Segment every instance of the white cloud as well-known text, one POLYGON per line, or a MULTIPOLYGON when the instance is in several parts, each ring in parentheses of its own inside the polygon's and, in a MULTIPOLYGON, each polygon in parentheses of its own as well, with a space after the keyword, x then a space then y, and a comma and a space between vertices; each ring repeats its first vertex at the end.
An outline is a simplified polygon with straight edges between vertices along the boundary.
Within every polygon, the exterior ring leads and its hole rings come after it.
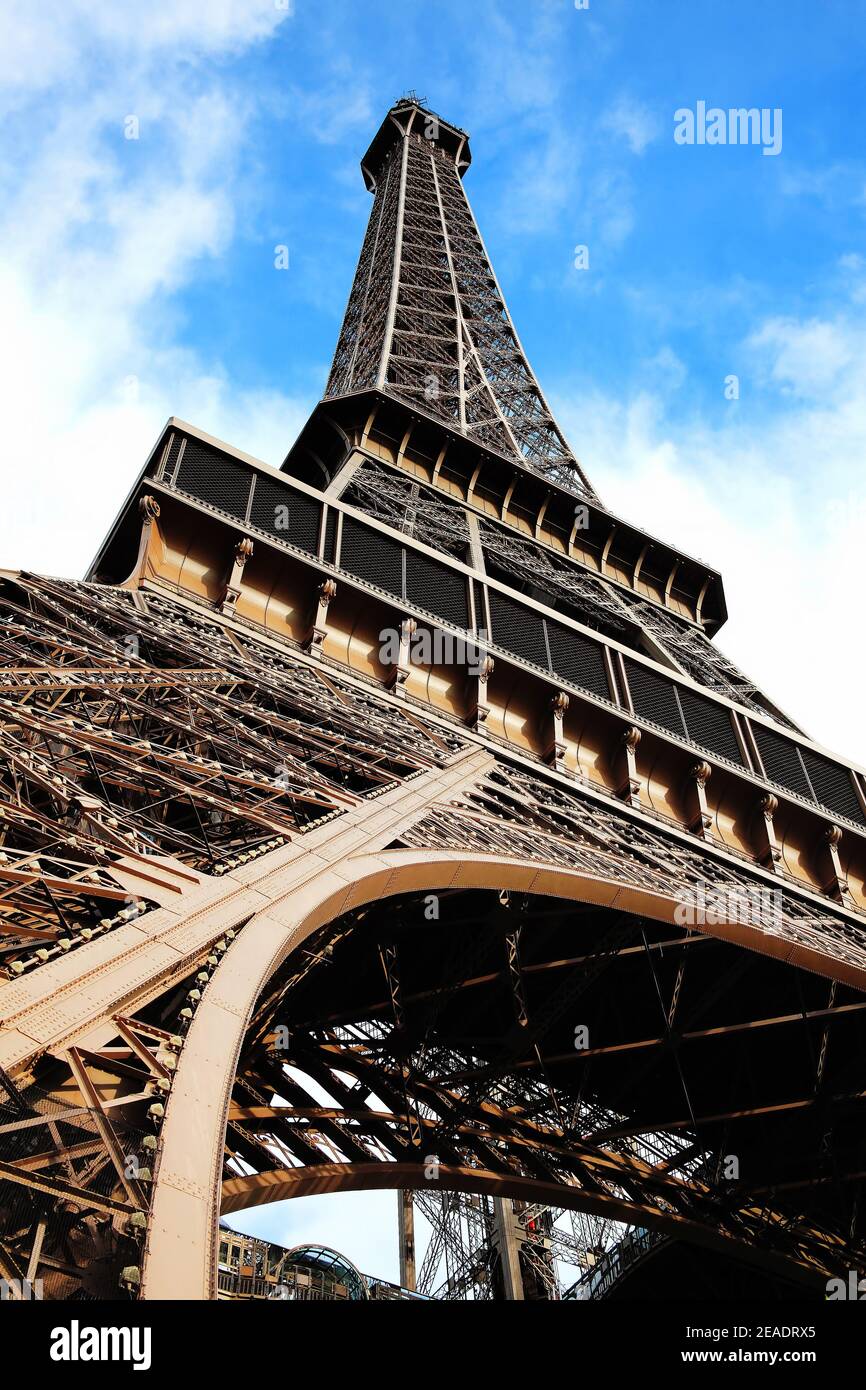
POLYGON ((688 374, 687 368, 683 362, 669 345, 665 344, 651 357, 644 362, 644 370, 650 379, 658 380, 659 385, 668 390, 677 390, 684 382, 688 374))
POLYGON ((769 376, 784 390, 798 397, 818 398, 845 386, 846 374, 852 363, 853 354, 862 350, 865 334, 854 332, 844 322, 813 319, 802 324, 791 318, 772 318, 747 340, 747 347, 769 357, 769 376))
POLYGON ((568 209, 580 206, 577 187, 580 152, 562 130, 555 128, 547 133, 545 138, 510 160, 508 177, 500 205, 500 218, 506 223, 511 234, 534 234, 545 231, 568 209))
POLYGON ((633 153, 641 155, 649 144, 659 136, 661 126, 658 116, 646 106, 627 96, 622 96, 615 103, 602 117, 602 129, 625 141, 633 153))
POLYGON ((632 232, 635 220, 632 203, 632 190, 630 178, 621 170, 610 167, 598 171, 589 184, 585 208, 592 244, 596 246, 604 257, 621 246, 632 232))
POLYGON ((86 85, 95 67, 107 59, 112 63, 181 56, 190 63, 207 56, 230 54, 270 36, 291 13, 293 0, 190 0, 152 0, 131 9, 113 0, 64 0, 59 4, 34 4, 27 0, 6 0, 0 11, 0 85, 13 95, 29 89, 43 89, 55 82, 86 85))
POLYGON ((779 190, 788 197, 811 199, 832 210, 850 211, 851 207, 863 206, 866 201, 866 175, 862 162, 846 161, 837 161, 829 164, 808 166, 788 165, 780 171, 779 190))
POLYGON ((776 410, 761 404, 759 388, 744 375, 741 401, 728 405, 728 421, 716 425, 697 415, 675 421, 666 415, 662 398, 644 390, 626 403, 598 394, 561 402, 563 421, 583 464, 607 504, 615 511, 721 570, 731 615, 717 642, 811 737, 843 756, 866 765, 866 737, 862 717, 862 539, 866 525, 866 504, 861 483, 866 444, 866 329, 853 313, 843 312, 832 322, 771 320, 752 335, 743 351, 763 379, 791 389, 787 404, 776 410))
MULTIPOLYGON (((312 91, 298 84, 290 84, 271 99, 273 111, 302 122, 313 138, 326 145, 338 144, 351 135, 359 153, 364 150, 382 117, 382 112, 375 107, 368 87, 361 81, 356 67, 348 56, 343 55, 333 63, 328 82, 316 86, 312 91)), ((357 159, 353 164, 355 181, 360 184, 357 159)))
POLYGON ((466 111, 471 131, 494 127, 510 134, 517 119, 525 126, 527 119, 539 115, 546 117, 556 106, 562 83, 562 69, 557 60, 559 45, 562 41, 561 25, 562 17, 555 6, 537 5, 508 16, 498 5, 485 5, 483 23, 479 25, 477 12, 470 7, 466 10, 464 31, 455 38, 473 53, 473 81, 468 91, 458 80, 453 83, 454 98, 466 111))
POLYGON ((26 158, 8 156, 0 169, 0 316, 7 327, 2 381, 4 490, 0 527, 0 565, 81 575, 168 415, 176 414, 277 464, 303 421, 307 405, 274 393, 235 389, 223 365, 179 347, 171 295, 225 251, 235 234, 235 193, 256 97, 233 91, 224 74, 215 80, 195 71, 198 60, 227 55, 270 35, 289 12, 268 0, 166 3, 156 0, 135 13, 109 3, 69 3, 61 7, 7 5, 0 24, 0 102, 7 99, 7 119, 27 129, 26 158), (139 140, 123 139, 123 119, 133 109, 141 121, 139 140))

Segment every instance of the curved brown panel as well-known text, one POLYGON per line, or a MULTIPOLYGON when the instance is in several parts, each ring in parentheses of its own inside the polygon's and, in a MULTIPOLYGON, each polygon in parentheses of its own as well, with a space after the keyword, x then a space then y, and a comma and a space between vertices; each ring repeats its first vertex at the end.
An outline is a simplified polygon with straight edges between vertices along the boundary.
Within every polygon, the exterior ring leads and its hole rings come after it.
MULTIPOLYGON (((677 1238, 688 1240, 788 1278, 813 1286, 825 1283, 825 1276, 771 1251, 719 1235, 702 1224, 636 1204, 518 1175, 505 1176, 488 1170, 440 1164, 436 1186, 445 1191, 457 1191, 505 1198, 587 1212, 625 1223, 639 1222, 677 1238)), ((353 1191, 429 1189, 433 1184, 425 1178, 423 1165, 399 1163, 372 1163, 368 1164, 333 1164, 275 1170, 223 1182, 222 1213, 226 1215, 256 1206, 307 1196, 334 1194, 353 1191)))

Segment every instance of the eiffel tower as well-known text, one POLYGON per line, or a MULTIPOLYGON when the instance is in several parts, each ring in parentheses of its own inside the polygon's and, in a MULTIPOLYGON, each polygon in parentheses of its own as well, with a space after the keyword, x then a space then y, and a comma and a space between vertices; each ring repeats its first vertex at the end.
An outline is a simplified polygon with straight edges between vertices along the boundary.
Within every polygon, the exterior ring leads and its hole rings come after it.
POLYGON ((220 1283, 220 1221, 256 1205, 315 1194, 390 1188, 400 1194, 401 1284, 450 1297, 557 1298, 551 1270, 567 1249, 577 1270, 568 1297, 678 1296, 683 1291, 823 1298, 827 1280, 864 1266, 866 891, 865 774, 819 747, 714 645, 727 611, 719 572, 609 513, 571 451, 527 362, 464 192, 469 138, 411 95, 392 106, 361 163, 373 206, 325 394, 278 471, 177 419, 170 418, 83 582, 5 571, 0 576, 0 1277, 9 1296, 60 1299, 215 1299, 220 1283), (434 1230, 421 1270, 415 1270, 413 1223, 419 1210, 434 1230))

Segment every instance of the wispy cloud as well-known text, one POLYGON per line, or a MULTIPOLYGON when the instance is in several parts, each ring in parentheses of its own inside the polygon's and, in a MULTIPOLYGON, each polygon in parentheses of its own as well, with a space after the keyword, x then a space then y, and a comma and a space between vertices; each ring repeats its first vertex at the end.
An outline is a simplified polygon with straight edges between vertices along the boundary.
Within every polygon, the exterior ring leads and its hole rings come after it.
MULTIPOLYGON (((755 354, 766 375, 786 394, 827 403, 830 396, 835 410, 841 403, 837 396, 846 393, 851 383, 851 366, 866 349, 866 329, 843 316, 831 321, 814 318, 803 322, 788 316, 772 318, 749 336, 746 346, 755 354)), ((859 387, 863 386, 862 373, 858 373, 859 387)))
POLYGON ((568 213, 572 218, 581 206, 580 187, 580 152, 575 143, 563 130, 555 129, 547 134, 546 138, 515 154, 509 162, 509 176, 500 198, 499 215, 513 234, 534 234, 548 230, 568 213))
POLYGON ((104 63, 144 65, 159 57, 175 66, 178 58, 189 65, 208 57, 230 55, 270 36, 292 13, 294 0, 213 0, 204 6, 197 0, 153 0, 132 10, 111 0, 64 0, 60 5, 35 5, 26 0, 6 0, 0 11, 0 84, 9 100, 11 94, 44 89, 61 79, 65 87, 87 88, 104 63))
POLYGON ((810 165, 789 165, 782 170, 780 177, 780 190, 785 196, 801 199, 810 199, 825 206, 831 210, 843 208, 851 209, 859 207, 866 210, 866 166, 860 161, 847 160, 810 165))
POLYGON ((855 304, 828 321, 771 319, 756 328, 741 346, 742 396, 725 418, 694 412, 674 415, 651 375, 633 395, 560 394, 558 405, 579 457, 607 503, 616 511, 722 569, 731 617, 717 640, 721 646, 819 741, 866 764, 857 637, 846 596, 862 592, 862 537, 866 522, 866 500, 851 481, 860 477, 866 449, 866 328, 855 304), (771 409, 758 401, 761 382, 788 393, 785 408, 771 409), (827 675, 849 669, 851 680, 827 675))
POLYGON ((2 378, 4 429, 4 504, 0 526, 0 563, 80 574, 166 416, 181 414, 278 462, 302 418, 302 406, 276 393, 233 389, 225 365, 178 343, 173 295, 206 263, 222 255, 235 234, 236 175, 256 106, 255 94, 233 92, 230 82, 197 64, 236 52, 270 35, 290 14, 267 0, 150 4, 134 17, 114 4, 70 2, 62 7, 7 5, 2 16, 0 94, 13 125, 27 118, 28 141, 16 158, 9 143, 0 178, 4 196, 0 218, 0 313, 15 342, 2 378), (138 119, 137 139, 125 139, 124 122, 132 114, 138 119))
POLYGON ((359 75, 357 67, 346 54, 337 54, 331 61, 328 80, 311 89, 298 82, 292 82, 269 97, 269 106, 276 115, 302 122, 312 138, 323 144, 332 145, 341 143, 357 133, 359 146, 369 140, 385 113, 375 108, 371 87, 359 75))
POLYGON ((634 154, 641 155, 650 143, 658 137, 661 131, 661 122, 657 114, 647 106, 628 96, 621 96, 603 115, 601 121, 602 130, 625 142, 634 154))

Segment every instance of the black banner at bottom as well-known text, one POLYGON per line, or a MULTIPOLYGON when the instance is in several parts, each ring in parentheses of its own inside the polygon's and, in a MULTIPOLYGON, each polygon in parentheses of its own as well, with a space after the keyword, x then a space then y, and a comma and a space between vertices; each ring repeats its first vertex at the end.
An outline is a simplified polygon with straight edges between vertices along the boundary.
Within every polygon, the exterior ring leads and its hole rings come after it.
MULTIPOLYGON (((814 1368, 824 1376, 850 1367, 860 1353, 866 1322, 859 1298, 817 1303, 736 1304, 623 1302, 525 1304, 416 1302, 410 1305, 310 1301, 232 1301, 205 1303, 67 1303, 13 1300, 0 1301, 0 1327, 7 1346, 27 1347, 27 1371, 53 1383, 70 1374, 128 1371, 142 1375, 181 1371, 210 1375, 216 1362, 221 1378, 237 1370, 246 1376, 292 1355, 323 1357, 331 1375, 343 1358, 356 1369, 364 1338, 401 1333, 403 1338, 417 1336, 426 1376, 436 1362, 446 1368, 456 1355, 452 1331, 466 1350, 466 1339, 480 1332, 491 1351, 500 1333, 503 1349, 519 1344, 522 1337, 539 1353, 538 1335, 592 1338, 594 1364, 600 1356, 613 1356, 618 1371, 666 1372, 674 1367, 761 1366, 773 1370, 794 1365, 814 1368)), ((581 1343, 569 1342, 578 1364, 581 1343)))

